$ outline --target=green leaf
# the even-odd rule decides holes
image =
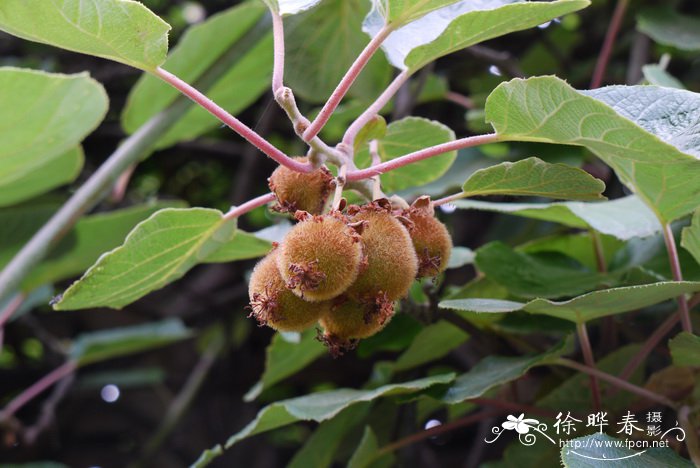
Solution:
[[[544,314],[582,324],[587,321],[602,317],[613,315],[647,307],[684,294],[700,291],[700,282],[660,282],[651,284],[607,289],[592,292],[567,301],[558,302],[541,299],[536,299],[527,303],[489,299],[458,299],[442,301],[439,306],[443,308],[463,311],[495,313],[504,313],[523,310],[533,314]]]
[[[103,87],[85,73],[74,75],[50,74],[45,72],[5,67],[0,67],[0,76],[0,127],[3,131],[0,149],[0,206],[6,206],[32,197],[71,181],[77,176],[82,166],[83,155],[78,143],[96,128],[107,112],[108,99]]]
[[[505,35],[509,33],[533,27],[562,15],[579,10],[590,4],[587,0],[561,0],[549,2],[528,2],[517,0],[492,0],[488,2],[471,2],[467,1],[434,3],[432,10],[450,3],[456,3],[428,14],[426,10],[422,11],[421,19],[414,15],[402,17],[395,25],[402,25],[412,20],[412,23],[391,33],[382,46],[390,62],[398,68],[413,72],[438,58],[486,40]],[[373,37],[385,23],[383,12],[377,8],[365,19],[364,30]],[[410,5],[419,6],[422,2],[401,2]]]
[[[87,333],[78,336],[74,341],[70,350],[70,358],[81,366],[117,357],[136,353],[155,348],[164,346],[189,337],[190,333],[179,319],[169,319],[159,322]]]
[[[468,372],[459,376],[442,397],[443,401],[449,404],[454,404],[480,397],[492,388],[520,378],[533,367],[548,364],[565,354],[571,353],[573,346],[573,339],[567,339],[543,354],[535,356],[507,357],[499,356],[489,356],[483,359]]]
[[[367,36],[361,32],[362,21],[368,10],[369,1],[363,0],[326,0],[313,10],[285,20],[285,37],[286,67],[285,80],[294,93],[308,102],[322,104],[333,91],[354,61],[367,45]],[[376,54],[365,67],[354,83],[349,91],[349,96],[367,101],[358,112],[363,111],[385,87],[391,78],[391,68],[382,54]]]
[[[642,69],[644,77],[650,84],[658,86],[681,89],[685,89],[684,85],[676,78],[666,71],[667,70],[660,65],[654,64],[643,65]]]
[[[463,197],[494,195],[537,196],[569,200],[595,200],[604,199],[602,193],[605,189],[605,184],[581,169],[563,164],[549,164],[535,157],[531,157],[517,162],[506,162],[484,169],[477,171],[462,185]]]
[[[287,341],[279,334],[275,334],[266,351],[266,357],[265,370],[259,382],[254,385],[244,396],[244,401],[251,401],[258,397],[262,392],[277,383],[294,374],[307,366],[318,358],[326,353],[326,349],[316,338],[316,329],[311,329],[303,333],[299,342],[294,343]]]
[[[475,261],[477,268],[489,278],[504,286],[513,294],[523,297],[541,297],[552,298],[577,295],[595,289],[602,283],[607,281],[610,277],[583,267],[572,259],[561,254],[556,253],[532,255],[516,251],[501,242],[492,242],[477,250]]]
[[[649,36],[657,43],[689,51],[696,51],[700,50],[700,20],[690,15],[680,14],[667,7],[647,9],[637,15],[637,29]]]
[[[385,23],[395,27],[401,26],[413,21],[433,11],[454,3],[458,3],[458,0],[415,0],[411,1],[405,0],[372,0],[377,14],[381,15]]]
[[[388,161],[415,151],[454,140],[455,136],[453,131],[439,122],[417,117],[408,117],[388,125],[386,136],[378,141],[378,152],[382,162]],[[393,192],[414,186],[428,183],[440,177],[447,172],[454,161],[457,154],[454,150],[445,154],[402,167],[381,175],[382,187],[389,192]],[[368,148],[366,148],[357,154],[356,159],[358,167],[368,167],[371,160]]]
[[[429,325],[422,329],[414,339],[408,349],[401,354],[394,364],[393,369],[396,372],[407,370],[441,358],[448,354],[451,350],[459,346],[469,338],[468,334],[457,327],[448,322],[441,320],[434,324]]]
[[[82,0],[63,0],[59,2],[40,0],[3,0],[0,6],[0,29],[21,38],[116,61],[146,70],[153,70],[164,62],[168,47],[168,33],[170,26],[140,3],[132,0],[103,0],[86,2]]]
[[[502,137],[512,140],[568,144],[586,147],[613,168],[622,182],[637,194],[656,214],[662,222],[669,222],[692,212],[700,203],[700,166],[697,159],[700,154],[696,139],[689,136],[700,131],[700,98],[695,94],[686,91],[648,86],[612,86],[591,91],[577,92],[564,81],[554,77],[539,77],[526,80],[518,79],[499,85],[488,98],[486,105],[486,118]]]
[[[355,427],[365,420],[371,407],[368,403],[354,405],[344,410],[334,418],[320,424],[287,466],[287,468],[326,468],[332,466],[334,455],[343,441],[344,436]]]
[[[683,366],[700,367],[700,337],[687,332],[682,332],[669,341],[669,346],[673,360],[674,365],[679,366]]]
[[[691,225],[682,230],[681,244],[694,258],[700,265],[700,209],[693,214]]]
[[[662,227],[655,215],[638,197],[630,196],[614,200],[593,203],[577,202],[562,202],[546,204],[538,203],[500,203],[469,200],[458,200],[452,203],[459,209],[474,209],[504,213],[535,219],[559,223],[570,227],[584,229],[593,229],[601,233],[610,235],[622,240],[627,240],[637,237],[647,237],[662,231]]]
[[[182,206],[182,203],[172,202],[158,202],[84,217],[79,220],[74,227],[56,246],[40,265],[34,268],[22,284],[22,290],[29,290],[47,283],[54,283],[78,275],[86,270],[105,252],[119,246],[128,233],[139,223],[161,209],[169,207]]]
[[[466,265],[472,264],[475,257],[475,253],[470,249],[465,247],[461,247],[457,246],[452,249],[448,263],[447,269],[451,269],[460,268]]]
[[[611,468],[689,468],[693,466],[689,461],[680,457],[672,450],[668,448],[654,448],[641,451],[636,451],[626,448],[624,442],[601,432],[583,437],[572,439],[561,450],[561,460],[566,468],[592,468],[605,466]]]
[[[293,15],[312,8],[316,6],[321,0],[263,0],[270,8],[282,15]]]
[[[265,33],[263,38],[250,44],[243,44],[244,38],[266,12],[264,6],[253,2],[247,2],[214,15],[204,22],[188,29],[173,50],[163,67],[190,83],[196,82],[204,73],[234,48],[239,51],[235,64],[205,91],[211,99],[234,115],[247,107],[268,89],[272,63],[272,41],[270,33]],[[178,91],[154,76],[145,73],[133,88],[127,99],[127,104],[122,114],[122,124],[127,133],[133,133],[152,117],[166,108],[181,96]],[[220,122],[199,106],[193,106],[185,112],[181,119],[158,140],[157,148],[163,148],[184,140],[189,140],[220,126]]]
[[[53,307],[57,310],[70,310],[94,307],[105,307],[120,308],[181,277],[191,268],[205,259],[233,237],[235,230],[235,221],[225,221],[220,211],[202,208],[185,209],[163,209],[139,224],[127,237],[123,245],[105,254],[77,281],[70,286]]]
[[[257,258],[262,257],[269,253],[272,247],[272,243],[270,241],[260,238],[253,234],[237,230],[231,240],[225,243],[217,250],[207,257],[205,263],[218,263]]]
[[[359,444],[350,459],[347,466],[349,468],[365,468],[369,466],[376,457],[379,446],[377,438],[374,432],[370,426],[366,426],[361,440]]]
[[[298,421],[309,420],[320,422],[333,418],[344,409],[358,403],[371,401],[380,397],[411,394],[419,392],[436,385],[450,383],[454,378],[454,374],[450,373],[425,378],[403,383],[387,385],[371,390],[341,389],[317,393],[291,399],[276,402],[262,409],[254,420],[236,434],[229,438],[226,444],[227,449],[239,441],[251,436],[287,425]]]
[[[381,115],[377,115],[367,123],[358,133],[354,141],[354,152],[357,153],[367,145],[371,140],[384,138],[387,131],[387,127],[386,120]]]
[[[598,266],[594,249],[594,241],[589,232],[579,232],[579,233],[556,235],[538,238],[517,247],[517,250],[530,254],[546,252],[557,252],[573,258],[590,269],[595,270]],[[599,236],[602,243],[604,256],[606,265],[610,264],[616,254],[625,244],[614,237],[604,235]]]

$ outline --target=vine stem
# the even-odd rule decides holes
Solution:
[[[593,75],[590,87],[593,89],[600,87],[603,81],[612,50],[623,19],[629,2],[629,0],[618,0],[617,4],[607,30],[603,45],[596,64]]]
[[[22,293],[18,293],[7,305],[4,310],[0,312],[0,330],[4,329],[4,326],[20,307],[24,301],[26,297],[26,295]],[[0,349],[2,348],[1,341],[0,343]]]
[[[450,142],[423,149],[365,169],[348,172],[347,181],[355,181],[368,178],[426,159],[451,151],[500,141],[500,136],[496,134],[487,134],[463,138]]]
[[[178,90],[193,101],[198,104],[265,154],[280,164],[292,170],[304,173],[308,173],[314,170],[313,165],[306,163],[301,163],[291,158],[278,149],[250,128],[215,103],[201,92],[178,77],[159,67],[154,71],[155,75]]]
[[[666,223],[663,228],[663,233],[674,281],[683,281],[683,279],[679,257],[673,233],[670,224]],[[678,296],[679,309],[679,313],[683,330],[692,334],[692,324],[690,318],[688,303],[685,295]]]
[[[339,210],[341,204],[343,191],[345,186],[346,181],[347,167],[346,163],[339,168],[338,175],[335,180],[336,184],[334,196],[332,203],[332,210]]]
[[[384,91],[348,128],[343,136],[342,143],[349,148],[353,148],[355,139],[360,130],[376,115],[380,112],[383,107],[387,104],[406,81],[412,75],[406,70],[398,74],[389,86]]]
[[[46,375],[26,389],[6,405],[4,409],[0,412],[0,422],[5,421],[15,415],[17,411],[23,407],[27,403],[44,391],[60,380],[74,372],[78,366],[75,361],[68,361]]]
[[[272,87],[273,95],[275,95],[279,89],[283,87],[285,63],[285,44],[283,20],[280,14],[270,7],[271,19],[272,17],[273,43],[273,60],[272,83]]]
[[[307,142],[316,136],[327,122],[360,73],[384,41],[394,29],[388,26],[384,26],[370,41],[350,67],[320,111],[318,115],[306,130],[303,135],[303,140]]]
[[[577,331],[585,364],[591,368],[595,368],[595,361],[590,340],[585,323],[577,323]],[[601,397],[600,388],[597,377],[593,374],[589,375],[593,406],[596,412],[600,411],[601,407]]]
[[[267,204],[275,200],[275,193],[269,193],[250,200],[240,205],[241,206],[232,207],[223,217],[224,220],[231,220],[239,217],[246,213],[250,212],[254,209]]]
[[[672,401],[665,397],[633,384],[627,381],[589,366],[564,358],[560,358],[552,362],[552,364],[564,366],[596,377],[624,390],[634,393],[642,397],[669,407],[674,409],[678,406]]]

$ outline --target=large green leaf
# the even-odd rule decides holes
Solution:
[[[414,71],[443,56],[486,40],[520,30],[531,28],[565,14],[582,9],[589,4],[588,0],[560,0],[549,2],[528,2],[521,0],[485,0],[477,2],[470,0],[465,0],[458,2],[419,2],[400,2],[410,6],[405,10],[413,10],[422,3],[434,3],[433,8],[444,7],[429,13],[425,9],[420,16],[410,15],[393,25],[411,23],[391,33],[382,46],[390,62],[398,68]],[[373,37],[386,22],[381,9],[376,9],[365,19],[364,30]],[[443,6],[449,3],[454,5]]]
[[[82,166],[83,155],[78,143],[96,128],[107,112],[108,100],[103,87],[85,73],[74,75],[51,74],[39,71],[2,67],[0,71],[0,126],[2,133],[0,140],[0,206],[6,206],[34,196],[71,181],[77,176]]]
[[[560,254],[534,255],[516,251],[504,244],[496,241],[478,249],[475,261],[477,268],[489,278],[504,286],[513,294],[523,297],[541,297],[552,298],[578,295],[595,289],[610,278],[605,275],[587,269],[570,258]]]
[[[139,223],[157,211],[164,208],[182,206],[180,202],[157,202],[104,213],[99,213],[81,218],[76,224],[52,250],[42,263],[35,267],[22,283],[22,291],[29,291],[43,284],[56,282],[82,273],[94,263],[102,253],[120,245],[126,235]],[[47,203],[13,207],[0,211],[0,224],[8,228],[0,231],[0,269],[14,256],[24,244],[54,213],[58,208],[57,204]]]
[[[168,33],[170,26],[140,3],[132,0],[3,0],[0,4],[0,29],[22,38],[55,46],[70,50],[113,60],[146,70],[153,70],[164,62],[168,47]]]
[[[691,254],[700,265],[700,209],[693,214],[691,225],[683,229],[682,233],[681,244]]]
[[[408,117],[388,125],[386,136],[378,141],[378,151],[381,161],[387,161],[432,146],[454,140],[455,136],[453,131],[439,122],[416,117]],[[452,151],[442,155],[405,166],[381,175],[382,187],[389,192],[393,192],[414,186],[428,183],[438,178],[447,172],[456,158],[456,152]],[[355,156],[359,167],[367,167],[371,161],[368,148],[366,148]]]
[[[497,386],[520,378],[532,367],[548,364],[565,354],[572,352],[573,342],[570,338],[543,354],[535,356],[507,357],[499,356],[489,356],[483,359],[468,372],[459,376],[442,397],[442,400],[449,404],[454,404],[482,396],[491,389]]]
[[[281,334],[275,334],[266,351],[266,357],[265,370],[259,382],[254,385],[244,396],[244,401],[252,401],[268,388],[299,371],[321,356],[325,354],[327,350],[316,338],[316,329],[310,329],[303,333],[299,342],[291,342],[284,339]]]
[[[56,310],[68,310],[102,306],[120,308],[181,277],[193,266],[201,262],[233,237],[235,230],[235,221],[226,221],[220,211],[205,208],[163,209],[138,225],[127,237],[123,245],[101,256],[95,264],[79,280],[72,284],[54,305]]]
[[[414,339],[408,349],[402,353],[393,365],[393,371],[403,371],[442,358],[452,350],[460,345],[468,339],[468,334],[457,327],[448,322],[441,320],[422,329]]]
[[[187,30],[168,58],[163,67],[188,82],[194,82],[233,47],[241,47],[242,37],[252,28],[265,12],[265,7],[257,3],[248,2],[213,16],[206,21]],[[207,95],[230,113],[235,114],[246,108],[268,89],[272,63],[272,34],[266,34],[262,40],[248,46],[249,50],[241,49],[240,57],[228,71],[207,90]],[[122,125],[128,133],[133,133],[148,120],[171,104],[180,96],[178,91],[154,76],[146,74],[142,76],[129,95],[122,117]],[[220,122],[199,106],[193,106],[158,140],[157,147],[163,148],[183,140],[193,139],[205,132],[218,127]]]
[[[658,64],[649,64],[643,66],[642,69],[644,77],[650,84],[658,86],[675,88],[680,89],[686,89],[684,85],[676,78],[669,73],[665,68]]]
[[[320,422],[333,418],[343,410],[358,403],[371,401],[381,397],[412,394],[422,391],[436,385],[450,383],[454,378],[454,374],[448,373],[397,384],[386,385],[372,390],[340,389],[312,394],[296,398],[276,402],[260,410],[255,420],[250,423],[226,442],[227,449],[239,441],[251,436],[297,422],[311,420]]]
[[[217,250],[207,257],[205,263],[219,263],[250,259],[261,257],[269,253],[272,247],[272,243],[253,234],[237,230],[235,234],[231,240],[225,243]]]
[[[318,4],[322,0],[261,0],[272,9],[282,15],[293,15],[312,8]]]
[[[677,13],[668,7],[663,7],[659,8],[646,9],[637,16],[637,29],[651,37],[655,41],[660,44],[674,47],[681,50],[694,51],[700,50],[700,21],[695,17],[690,15]]]
[[[308,102],[322,104],[333,91],[348,69],[367,44],[367,36],[361,32],[362,21],[368,10],[369,3],[365,0],[327,0],[313,10],[285,20],[285,83],[293,89],[295,94]],[[370,102],[384,89],[391,77],[391,68],[383,56],[376,54],[365,67],[354,83],[349,91],[349,95]],[[365,110],[366,104],[358,111]]]
[[[674,451],[668,448],[653,448],[640,451],[632,450],[626,447],[624,441],[614,438],[603,433],[597,433],[570,440],[561,450],[561,461],[566,468],[596,468],[600,467],[619,468],[691,468],[693,464],[677,455]]]
[[[604,199],[602,193],[605,189],[605,184],[581,169],[563,164],[549,164],[535,157],[531,157],[517,162],[506,162],[477,171],[464,183],[462,188],[464,197],[492,195],[535,196],[569,200],[597,200]]]
[[[395,27],[401,26],[413,21],[435,10],[439,9],[448,5],[458,3],[458,0],[373,0],[373,2],[376,13],[380,15],[385,23]]]
[[[116,328],[82,334],[75,339],[70,350],[70,358],[81,366],[104,360],[135,353],[166,345],[189,337],[190,333],[180,320],[171,318],[163,321],[121,328]]]
[[[659,232],[663,229],[654,214],[638,197],[631,196],[610,201],[592,203],[580,202],[563,202],[547,204],[539,203],[502,203],[467,200],[458,200],[453,203],[458,208],[491,211],[558,223],[574,228],[593,229],[604,234],[610,235],[622,240],[627,240],[637,237],[647,237]]]
[[[700,98],[695,94],[687,91],[649,86],[614,86],[579,93],[557,77],[539,77],[525,80],[518,79],[499,85],[488,98],[486,106],[486,117],[500,135],[511,140],[567,144],[584,146],[601,158],[614,169],[621,181],[629,187],[665,222],[672,221],[690,213],[700,204],[700,165],[697,158],[700,154],[697,138],[691,137],[700,131]]]
[[[504,313],[523,310],[533,314],[542,314],[564,319],[581,324],[594,319],[631,311],[653,305],[680,295],[700,291],[700,282],[661,282],[651,284],[607,289],[592,292],[567,301],[556,302],[543,299],[536,299],[527,303],[490,299],[456,299],[442,301],[439,307],[463,311],[495,313]]]
[[[685,366],[700,367],[700,337],[696,335],[686,332],[682,332],[669,341],[669,346],[673,360],[673,363],[677,366]]]

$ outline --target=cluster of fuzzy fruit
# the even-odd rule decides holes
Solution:
[[[434,217],[434,213],[429,197],[421,197],[408,209],[395,209],[387,199],[381,199],[362,206],[351,205],[346,210],[314,215],[300,209],[294,213],[298,222],[276,248],[257,264],[250,279],[249,290],[251,315],[260,323],[281,331],[301,331],[320,323],[319,338],[334,356],[354,347],[359,339],[369,337],[383,328],[393,316],[396,302],[407,295],[415,278],[435,276],[446,268],[452,245],[451,239],[444,225]],[[281,209],[299,208],[300,203],[283,198],[278,194]],[[323,204],[316,200],[304,207],[319,212]],[[300,177],[301,181],[315,177],[313,173]]]

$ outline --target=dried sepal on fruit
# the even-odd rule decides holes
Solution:
[[[324,330],[319,334],[318,339],[327,346],[331,354],[335,357],[355,348],[360,339],[366,338],[375,334],[385,327],[394,315],[394,303],[383,294],[372,298],[367,298],[361,301],[344,296],[334,301],[329,311],[322,316],[319,323]]]
[[[333,178],[328,169],[324,166],[310,173],[303,173],[292,170],[284,166],[279,166],[272,174],[268,180],[269,187],[275,195],[277,202],[273,209],[277,211],[295,213],[298,209],[313,214],[321,214],[332,188]],[[309,161],[307,157],[298,157],[294,159],[304,163]]]
[[[280,245],[277,266],[288,287],[297,295],[308,301],[322,301],[335,298],[345,292],[356,279],[365,260],[360,237],[356,229],[347,225],[344,215],[338,212],[333,212],[320,216],[313,216],[303,212],[297,212],[297,218],[301,221],[292,228]]]
[[[417,277],[432,277],[444,271],[447,267],[452,247],[452,239],[445,225],[434,216],[434,209],[428,195],[417,199],[408,209],[404,210],[401,217],[408,228],[419,263]]]
[[[314,325],[321,316],[329,312],[331,303],[327,302],[307,302],[297,296],[286,287],[286,283],[281,276],[277,267],[277,257],[280,251],[276,249],[258,262],[254,269],[249,282],[250,316],[255,318],[261,326],[266,325],[280,331],[291,331],[300,332]]]
[[[348,208],[349,219],[353,223],[363,223],[361,238],[365,254],[367,258],[367,267],[361,270],[357,279],[348,290],[347,294],[357,300],[374,297],[383,294],[391,301],[397,300],[406,296],[416,276],[418,269],[418,261],[409,232],[403,224],[393,216],[391,204],[387,199],[381,199],[364,206],[352,206]]]

